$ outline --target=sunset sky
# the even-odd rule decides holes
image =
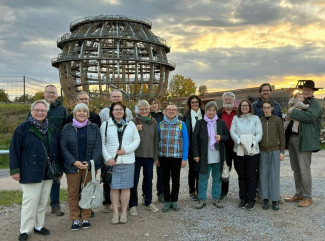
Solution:
[[[193,79],[197,86],[204,84],[208,87],[209,92],[220,90],[254,87],[264,82],[269,82],[278,88],[287,87],[295,87],[298,79],[311,79],[315,81],[317,87],[325,87],[325,0],[262,0],[258,1],[246,0],[199,0],[94,0],[90,1],[86,0],[0,0],[0,76],[12,76],[23,75],[48,82],[58,82],[58,70],[51,66],[50,60],[59,54],[60,50],[56,45],[56,40],[65,33],[69,32],[69,24],[74,20],[88,16],[107,15],[118,15],[133,16],[147,19],[152,22],[152,32],[168,41],[171,46],[171,51],[168,55],[168,59],[176,62],[177,66],[171,75],[180,74]],[[318,97],[325,97],[325,90],[316,93]]]

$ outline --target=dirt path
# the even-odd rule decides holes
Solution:
[[[62,206],[66,214],[60,218],[50,214],[50,207],[47,211],[45,226],[51,231],[51,235],[45,240],[86,240],[152,240],[156,241],[171,240],[292,240],[325,240],[325,151],[313,154],[312,172],[313,178],[313,196],[314,204],[305,208],[300,208],[290,203],[281,204],[278,212],[262,210],[261,204],[257,203],[255,210],[251,212],[237,208],[238,201],[238,186],[236,173],[232,170],[230,182],[230,192],[224,203],[226,208],[218,209],[212,206],[212,202],[209,198],[207,207],[201,210],[194,209],[195,202],[188,199],[187,174],[187,168],[181,171],[181,185],[179,203],[181,209],[178,213],[174,211],[153,213],[139,205],[139,216],[131,216],[127,224],[111,225],[112,212],[106,214],[104,208],[95,210],[95,217],[90,220],[92,227],[88,230],[70,231],[71,222],[68,217],[68,210],[65,202]],[[20,206],[16,205],[12,207],[0,207],[0,216],[2,220],[0,227],[0,240],[16,240],[19,234],[20,216]],[[281,196],[291,196],[294,192],[293,178],[287,154],[281,168]],[[13,180],[1,171],[0,176],[0,189],[12,190],[21,188]],[[32,234],[29,240],[44,240],[45,238]],[[154,202],[162,209],[162,204],[158,203],[154,194]],[[65,181],[62,179],[62,187],[66,187]]]

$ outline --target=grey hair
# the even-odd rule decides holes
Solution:
[[[46,100],[37,100],[31,104],[31,111],[34,109],[35,105],[40,103],[45,105],[47,113],[49,111],[50,105]]]
[[[208,110],[212,107],[214,107],[217,112],[218,108],[216,101],[215,103],[215,101],[209,101],[205,106],[205,112],[207,112],[207,110]]]
[[[145,100],[143,99],[141,100],[139,100],[137,104],[138,109],[139,108],[143,106],[150,107],[149,103]]]
[[[88,116],[89,118],[89,109],[87,105],[83,103],[79,103],[74,107],[73,111],[73,115],[74,119],[76,117],[75,115],[78,109],[80,109],[86,111],[87,111]]]
[[[78,93],[77,91],[76,98],[78,100],[80,95],[85,94],[89,97],[89,94],[85,91],[79,91]]]
[[[121,90],[117,89],[113,89],[110,93],[111,96],[113,92],[120,92],[123,97]]]
[[[229,96],[233,98],[234,101],[236,98],[235,94],[231,92],[224,92],[222,96],[223,101],[227,95],[228,96]]]

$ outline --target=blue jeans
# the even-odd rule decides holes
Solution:
[[[152,158],[140,158],[136,157],[135,165],[134,180],[134,186],[131,190],[130,194],[130,198],[129,207],[138,206],[138,185],[140,176],[140,172],[142,166],[143,168],[143,184],[142,186],[145,198],[145,205],[147,206],[151,204],[152,200],[152,187],[153,171],[154,159]]]
[[[53,179],[53,182],[50,194],[50,200],[51,198],[50,206],[53,207],[58,206],[60,203],[59,199],[60,193],[60,183],[57,179]]]
[[[206,195],[208,186],[208,182],[210,174],[211,169],[212,171],[212,187],[211,192],[213,200],[214,199],[218,199],[220,198],[222,181],[221,180],[221,170],[220,163],[215,163],[211,164],[208,164],[208,168],[206,174],[199,173],[199,194],[198,196],[200,200],[205,200],[207,199]]]

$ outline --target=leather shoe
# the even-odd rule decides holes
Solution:
[[[44,235],[49,235],[50,233],[51,232],[47,229],[43,227],[43,228],[40,229],[42,230],[38,230],[34,228],[34,233]]]
[[[287,202],[297,202],[303,200],[303,198],[298,196],[298,195],[295,194],[294,196],[290,198],[286,198],[284,199],[286,203]]]
[[[301,207],[305,207],[310,205],[314,202],[310,199],[304,198],[306,199],[304,199],[298,203],[298,206]]]
[[[22,241],[28,240],[28,233],[21,233],[19,236],[19,239],[17,240]]]

